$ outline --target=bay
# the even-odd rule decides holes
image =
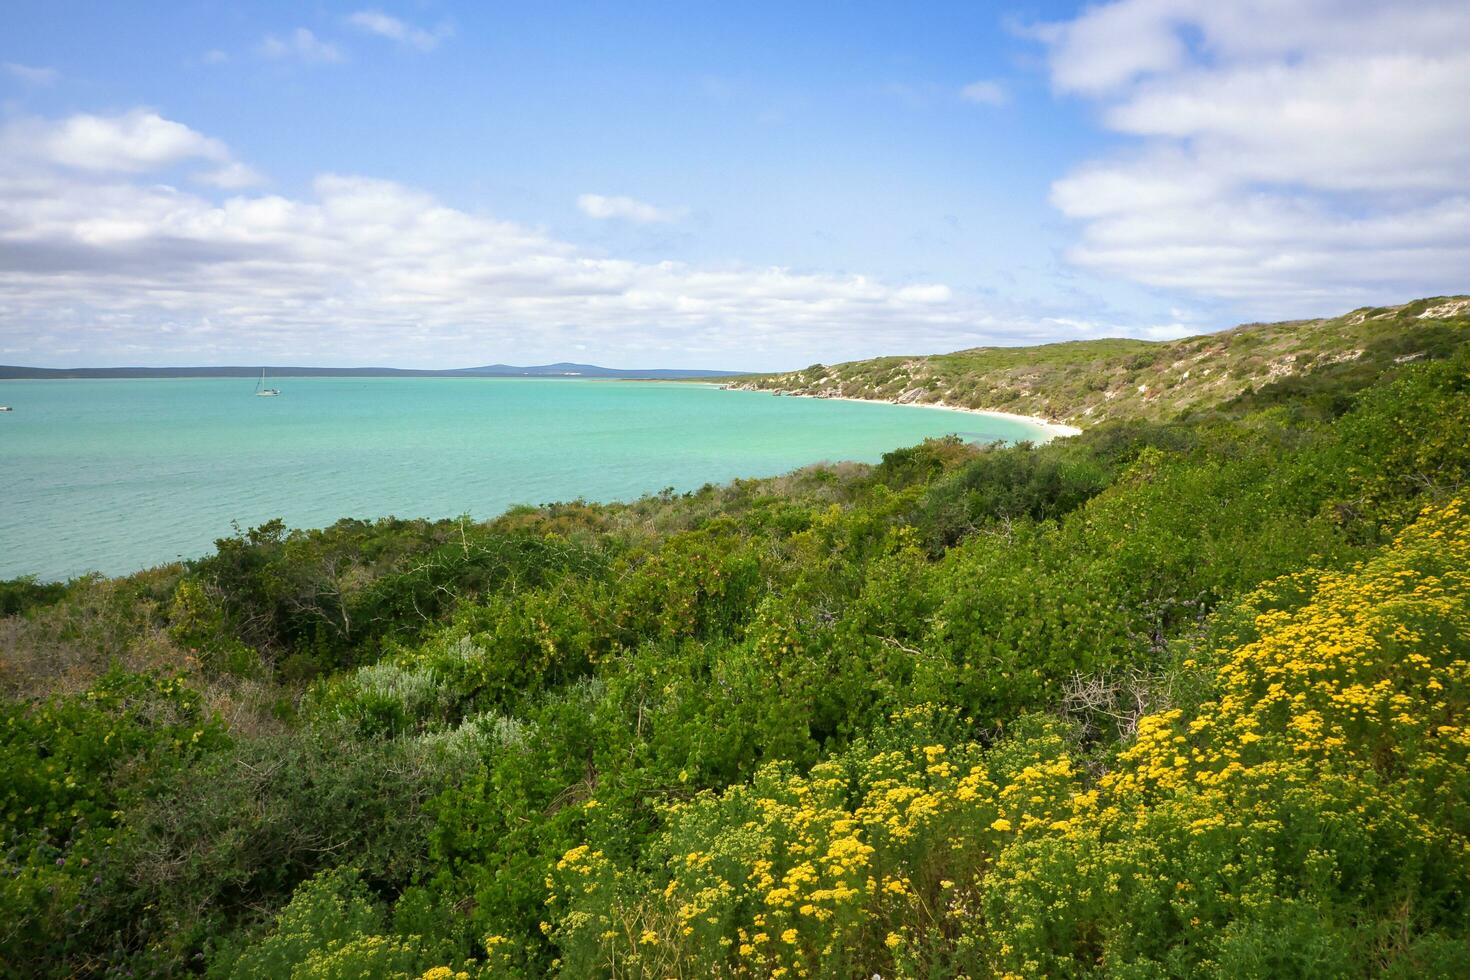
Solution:
[[[700,384],[543,379],[353,378],[280,379],[281,397],[254,398],[252,380],[211,379],[0,381],[0,402],[16,410],[0,415],[0,579],[27,574],[58,580],[91,571],[113,575],[208,553],[215,538],[278,516],[294,527],[324,526],[341,517],[492,517],[514,504],[583,499],[602,502],[632,499],[667,488],[681,492],[739,477],[770,476],[820,461],[876,461],[887,451],[951,432],[974,441],[1044,440],[1042,431],[1016,420],[931,408],[783,397]]]

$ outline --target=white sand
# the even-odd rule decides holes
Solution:
[[[974,409],[941,402],[901,402],[890,399],[860,398],[843,396],[821,396],[801,394],[783,393],[787,397],[812,398],[885,404],[907,407],[934,409],[989,416],[1027,424],[1044,432],[1049,439],[1074,436],[1082,432],[1080,428],[1048,420],[1043,418],[1000,411]]]

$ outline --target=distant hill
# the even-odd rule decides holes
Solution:
[[[1470,338],[1470,296],[1426,298],[1394,307],[1361,308],[1335,318],[1244,325],[1217,333],[1164,342],[1121,339],[1088,340],[1027,347],[982,347],[943,355],[883,357],[736,380],[731,387],[818,397],[857,397],[908,403],[933,403],[1034,415],[1082,426],[1113,418],[1167,418],[1187,409],[1206,409],[1269,389],[1313,387],[1350,390],[1355,379],[1364,384],[1397,364],[1443,356]]]
[[[501,364],[446,370],[426,370],[377,367],[316,367],[264,366],[268,376],[273,378],[304,377],[572,377],[619,379],[678,379],[737,376],[743,372],[696,369],[617,369],[585,364],[562,362],[553,364],[526,367]],[[258,377],[262,366],[69,368],[58,369],[0,365],[0,379],[169,378],[200,377]]]

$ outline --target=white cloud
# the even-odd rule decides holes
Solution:
[[[0,128],[0,146],[68,133],[72,141],[41,140],[49,151],[24,158],[0,152],[0,313],[12,359],[44,362],[81,349],[95,362],[210,361],[264,357],[326,363],[466,364],[515,356],[553,360],[580,343],[603,359],[629,364],[654,360],[769,367],[896,349],[953,349],[1056,331],[1042,320],[1000,317],[934,282],[886,283],[861,275],[796,271],[782,267],[638,261],[595,254],[535,229],[458,209],[402,184],[356,176],[322,175],[302,197],[231,191],[218,197],[160,183],[153,169],[192,159],[212,160],[228,172],[233,164],[224,145],[145,109],[117,116],[17,122]],[[77,168],[75,148],[105,147],[111,166]]]
[[[453,29],[447,24],[442,24],[431,30],[420,28],[377,10],[360,10],[347,17],[348,24],[360,30],[416,48],[421,51],[430,51],[443,40],[453,35]]]
[[[942,284],[921,284],[904,287],[897,290],[896,295],[901,301],[919,304],[941,304],[950,302],[953,298],[952,290],[947,286]]]
[[[4,70],[10,75],[26,84],[36,86],[48,86],[54,84],[60,77],[60,73],[56,68],[31,66],[11,62],[3,63]]]
[[[1413,4],[1386,0],[1236,0],[1230,3],[1213,3],[1206,0],[1117,0],[1089,7],[1073,21],[1038,26],[1030,32],[1047,44],[1053,83],[1061,91],[1099,96],[1118,93],[1134,83],[1208,65],[1275,64],[1310,59],[1323,54],[1354,55],[1394,52],[1428,55],[1450,53],[1462,46],[1470,9],[1454,0],[1418,0]]]
[[[1033,30],[1046,45],[1054,88],[1097,101],[1104,126],[1135,140],[1130,150],[1085,164],[1053,184],[1052,203],[1081,224],[1081,239],[1068,255],[1077,264],[1155,286],[1236,300],[1246,307],[1285,314],[1351,305],[1364,297],[1401,297],[1465,289],[1470,258],[1470,113],[1470,6],[1442,0],[1403,4],[1373,0],[1243,0],[1227,4],[1204,0],[1117,0],[1088,9],[1075,20]]]
[[[979,80],[964,86],[960,91],[961,98],[972,103],[994,106],[1003,106],[1009,102],[1009,94],[1005,87],[999,82],[991,80]]]
[[[1090,7],[1074,21],[1039,26],[1033,34],[1048,45],[1053,84],[1062,92],[1099,95],[1144,73],[1165,71],[1183,64],[1187,52],[1183,41],[1175,32],[1174,8],[1183,5],[1167,0],[1123,1]]]
[[[240,189],[255,186],[265,182],[263,176],[251,167],[239,162],[230,162],[214,170],[196,174],[194,180],[223,189]]]
[[[212,65],[224,64],[230,61],[230,57],[228,53],[219,49],[212,49],[205,52],[201,57],[201,62],[205,64]]]
[[[225,162],[230,156],[223,142],[205,136],[183,124],[165,119],[152,110],[135,109],[116,116],[78,114],[57,122],[22,120],[10,124],[0,136],[0,147],[15,158],[63,165],[77,170],[139,172],[152,170],[188,159],[204,159]]]
[[[259,51],[265,57],[278,60],[292,58],[308,63],[336,63],[344,60],[343,54],[335,44],[317,38],[310,29],[299,27],[283,38],[273,35],[267,35],[260,44]]]
[[[596,219],[621,219],[639,223],[667,223],[680,220],[688,213],[683,209],[662,208],[627,196],[607,196],[589,193],[580,195],[577,200],[577,206],[584,214]]]

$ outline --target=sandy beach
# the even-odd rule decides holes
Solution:
[[[824,396],[785,392],[780,392],[785,397],[822,399],[838,401],[863,402],[918,408],[936,409],[995,417],[1027,424],[1043,431],[1049,439],[1069,437],[1080,434],[1080,428],[1048,420],[1044,418],[994,410],[984,410],[955,405],[940,401],[934,402],[903,402],[893,399],[863,398],[836,395]],[[767,391],[773,395],[778,393],[767,389],[747,388],[736,390]]]

